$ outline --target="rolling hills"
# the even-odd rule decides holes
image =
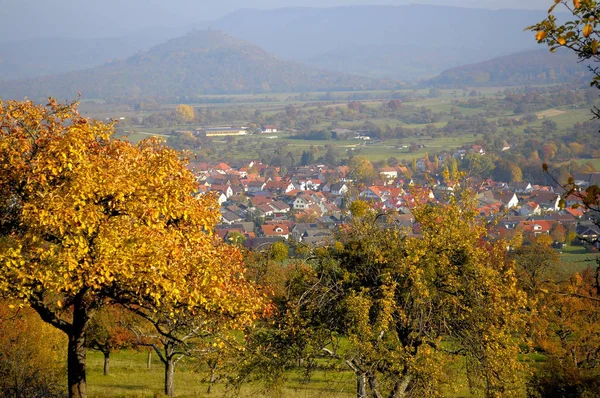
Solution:
[[[568,82],[589,82],[593,76],[588,67],[589,63],[579,63],[576,55],[570,51],[558,51],[551,53],[546,49],[530,50],[494,58],[490,60],[449,69],[443,72],[438,76],[425,82],[424,85],[436,86],[442,88],[473,86],[503,86],[548,84]]]
[[[399,6],[346,6],[326,8],[297,7],[266,10],[242,9],[213,21],[202,21],[202,14],[194,24],[173,28],[150,28],[131,33],[132,37],[89,39],[53,39],[49,38],[0,44],[0,80],[6,80],[65,72],[104,64],[108,60],[122,59],[190,31],[194,26],[198,29],[212,28],[251,42],[282,59],[304,63],[318,68],[365,76],[411,81],[433,77],[446,69],[538,47],[532,34],[522,29],[544,18],[545,11],[507,10],[492,10],[415,4]]]
[[[112,101],[128,101],[151,98],[166,101],[190,100],[197,96],[207,94],[227,94],[248,93],[382,89],[394,88],[397,84],[393,82],[348,75],[337,72],[329,72],[305,66],[298,63],[281,60],[257,46],[219,31],[206,30],[193,32],[185,36],[173,39],[123,60],[108,63],[94,68],[39,78],[0,82],[0,97],[41,99],[50,96],[61,98],[73,98],[80,92],[84,99],[102,99]]]

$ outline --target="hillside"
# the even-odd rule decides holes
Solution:
[[[125,37],[106,39],[55,39],[31,40],[0,44],[0,80],[5,80],[60,73],[104,64],[108,60],[121,59],[190,31],[194,25],[198,29],[217,29],[255,44],[282,59],[304,63],[314,67],[352,74],[408,81],[432,78],[446,69],[538,47],[532,34],[522,29],[546,17],[544,11],[472,9],[429,5],[406,5],[402,6],[350,6],[326,8],[297,7],[266,10],[242,9],[211,22],[199,20],[191,25],[169,28],[150,28],[132,33],[133,37]]]
[[[185,36],[174,39],[121,61],[112,62],[95,68],[52,76],[0,83],[0,96],[4,98],[21,98],[25,96],[35,99],[40,99],[51,95],[60,98],[74,98],[79,91],[84,98],[94,98],[123,101],[150,98],[165,100],[189,99],[201,94],[228,94],[258,92],[321,91],[387,88],[395,87],[394,83],[318,70],[295,63],[280,60],[257,46],[218,31],[196,31]]]
[[[545,49],[530,51],[525,51],[491,59],[487,61],[448,69],[435,78],[426,81],[424,85],[432,85],[440,87],[481,86],[499,86],[546,84],[577,81],[589,82],[593,76],[585,63],[579,63],[576,55],[569,51],[559,51],[552,53]]]

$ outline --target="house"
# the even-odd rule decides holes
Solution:
[[[262,128],[262,133],[277,133],[278,131],[277,127],[273,125],[267,125]]]
[[[597,248],[599,244],[598,240],[600,236],[600,228],[594,224],[589,223],[585,224],[581,224],[577,226],[576,231],[578,237],[586,242],[593,243]]]
[[[390,167],[384,167],[380,169],[379,173],[383,179],[388,180],[393,180],[397,178],[398,177],[398,173],[397,169]]]
[[[522,230],[524,234],[531,234],[534,236],[538,236],[542,234],[549,234],[555,221],[547,220],[534,220],[530,221],[520,221],[519,226]]]
[[[275,201],[269,204],[273,209],[275,214],[284,214],[289,212],[290,210],[290,206],[286,203],[280,200],[279,201]]]
[[[311,205],[315,203],[311,196],[307,194],[299,194],[294,200],[292,206],[294,210],[304,210],[308,208]]]
[[[269,217],[273,216],[275,212],[273,208],[270,204],[266,203],[263,203],[256,206],[256,213],[265,217]]]
[[[283,238],[287,240],[289,236],[289,229],[288,225],[284,224],[263,224],[261,227],[262,234],[266,237],[278,237]]]
[[[254,181],[250,181],[246,183],[247,191],[249,193],[257,193],[263,191],[264,191],[266,184],[264,181],[256,180]]]
[[[478,145],[472,145],[470,149],[470,151],[476,153],[480,155],[485,155],[486,153],[482,146]]]
[[[531,193],[531,192],[533,188],[531,184],[527,182],[512,182],[508,184],[507,184],[505,188],[506,189],[518,194]]]
[[[493,194],[493,198],[496,200],[501,202],[505,207],[509,209],[512,208],[517,207],[519,203],[517,196],[514,192],[508,191],[494,191]]]
[[[523,204],[519,210],[519,214],[523,216],[541,215],[541,208],[537,203],[533,202],[528,202],[524,204]]]
[[[318,224],[316,223],[296,223],[292,229],[291,232],[294,239],[298,241],[301,241],[303,236],[305,236],[306,232],[310,230],[318,230],[320,229]]]
[[[466,150],[462,149],[458,149],[453,155],[454,158],[458,160],[462,160],[465,158],[466,154]]]
[[[329,185],[327,190],[334,196],[344,196],[349,190],[349,189],[346,183],[342,182],[337,182],[339,183],[331,184]],[[324,187],[323,192],[327,192]]]
[[[233,191],[230,185],[213,185],[210,187],[212,191],[216,191],[214,192],[223,193],[226,197],[227,198],[233,196]]]
[[[204,133],[206,137],[232,136],[237,136],[246,135],[247,131],[241,128],[227,127],[214,127],[208,128],[203,129],[200,133]]]
[[[264,187],[264,190],[277,194],[282,194],[287,193],[295,189],[295,188],[294,184],[289,181],[277,181],[271,180],[266,183]]]
[[[582,189],[584,189],[592,185],[600,186],[600,172],[595,172],[593,173],[577,173],[573,175],[575,185]]]
[[[227,210],[226,209],[223,213],[222,211],[221,217],[222,223],[230,225],[236,223],[243,221],[243,218],[241,217],[237,214],[231,211]]]
[[[544,191],[534,191],[531,195],[529,200],[539,205],[543,210],[550,211],[558,211],[560,208],[560,195],[554,192]]]
[[[383,194],[378,187],[374,186],[369,186],[371,187],[368,187],[363,191],[359,194],[359,197],[369,200],[374,201],[383,202],[384,200]]]

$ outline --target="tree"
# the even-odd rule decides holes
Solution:
[[[135,339],[127,325],[130,321],[132,315],[124,313],[123,309],[118,308],[115,306],[106,306],[100,309],[90,321],[85,333],[85,339],[86,347],[95,350],[102,352],[104,359],[103,373],[105,376],[109,374],[110,364],[110,354],[115,350],[131,347],[134,343]]]
[[[366,157],[362,156],[352,156],[348,161],[348,165],[350,169],[349,176],[355,181],[361,183],[369,184],[373,182],[377,177],[377,172],[372,164]]]
[[[279,241],[274,243],[273,244],[269,249],[269,255],[273,260],[277,262],[281,262],[287,259],[288,258],[289,250],[288,246],[283,242]]]
[[[495,167],[494,163],[490,155],[480,155],[474,152],[469,152],[465,157],[462,162],[462,169],[466,172],[468,176],[474,176],[482,178],[488,178],[491,174]]]
[[[175,111],[175,117],[178,122],[183,123],[185,124],[190,123],[195,119],[195,113],[194,108],[189,105],[183,104],[181,104],[176,106]]]
[[[63,395],[64,385],[63,380],[65,368],[63,364],[64,348],[64,336],[57,330],[40,320],[36,313],[28,308],[21,308],[13,303],[2,300],[0,304],[0,396],[7,397],[54,397]]]
[[[452,376],[449,363],[458,356],[466,361],[471,386],[488,396],[517,396],[522,365],[518,362],[517,331],[523,324],[524,295],[517,286],[514,263],[506,258],[506,242],[488,242],[485,225],[476,220],[476,207],[463,203],[454,202],[445,206],[424,204],[412,209],[421,229],[421,236],[416,237],[387,223],[385,214],[377,214],[371,210],[354,212],[351,222],[343,228],[335,244],[315,250],[310,266],[298,267],[289,280],[285,296],[274,300],[280,306],[269,329],[262,329],[249,346],[264,347],[263,358],[270,359],[259,371],[268,370],[267,378],[274,384],[291,362],[302,360],[310,367],[318,356],[341,361],[356,374],[356,397],[416,397],[441,396],[442,387]],[[339,336],[346,336],[344,344],[340,344]]]
[[[556,223],[552,226],[552,227],[550,231],[550,235],[554,242],[558,242],[563,243],[566,241],[567,235],[567,230],[562,224]]]
[[[164,306],[172,317],[200,313],[206,316],[230,316],[242,325],[251,322],[263,304],[243,275],[242,268],[229,262],[233,248],[226,249],[212,233],[219,218],[218,206],[214,197],[208,195],[194,197],[197,187],[194,177],[179,154],[154,138],[135,145],[112,138],[112,125],[86,119],[79,115],[76,103],[62,105],[51,99],[45,107],[28,101],[0,102],[0,293],[18,299],[35,310],[43,320],[65,333],[68,339],[68,384],[70,397],[86,397],[86,365],[85,332],[97,310],[110,302],[131,306]],[[242,307],[237,300],[245,296]]]

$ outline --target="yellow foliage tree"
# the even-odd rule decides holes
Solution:
[[[85,330],[96,310],[110,302],[151,307],[170,308],[169,315],[175,319],[179,316],[223,317],[231,320],[228,326],[241,326],[252,322],[265,305],[251,283],[246,282],[241,257],[229,253],[236,248],[224,246],[212,233],[219,216],[217,201],[211,196],[194,197],[197,190],[195,179],[178,153],[154,138],[135,145],[111,137],[113,126],[79,116],[76,103],[62,105],[51,99],[45,107],[28,101],[0,101],[0,293],[19,300],[34,309],[44,321],[63,331],[68,337],[68,384],[70,397],[86,397],[86,376]]]
[[[183,104],[181,104],[176,106],[175,111],[175,116],[178,121],[184,123],[188,123],[192,122],[195,118],[195,113],[194,108],[189,105]]]
[[[260,366],[252,362],[247,367],[258,368],[270,385],[276,385],[284,375],[283,371],[301,358],[310,363],[324,355],[340,360],[356,374],[356,397],[441,397],[444,392],[443,385],[455,382],[456,367],[449,364],[458,360],[466,363],[470,387],[486,397],[521,396],[524,391],[524,367],[518,360],[519,332],[525,324],[526,295],[517,285],[515,263],[507,257],[507,242],[491,240],[472,200],[459,201],[453,196],[450,204],[423,204],[411,209],[420,227],[420,235],[397,228],[387,215],[368,210],[358,213],[341,229],[336,244],[315,250],[308,266],[297,267],[288,279],[285,296],[273,299],[280,306],[272,327],[266,327],[250,338],[248,346],[262,353]],[[344,343],[340,345],[339,336],[345,336]]]

